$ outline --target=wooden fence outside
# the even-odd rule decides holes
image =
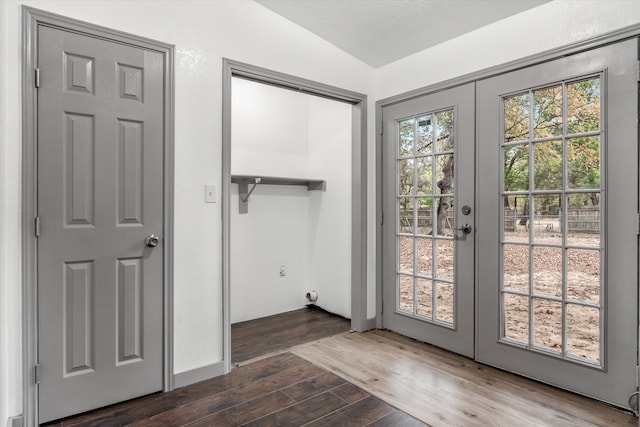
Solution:
[[[425,229],[433,229],[433,216],[431,208],[419,208],[417,214],[418,229],[424,230]],[[407,210],[400,209],[400,220],[401,230],[404,232],[409,232],[413,227],[414,220],[413,215],[413,209],[411,208]],[[453,228],[454,224],[454,209],[448,209],[446,213],[447,219],[445,223],[445,228]]]
[[[568,231],[574,233],[581,233],[596,234],[600,233],[600,228],[601,216],[600,207],[572,208],[568,210],[567,219]],[[533,219],[534,227],[548,231],[560,231],[562,227],[562,212],[558,215],[554,215],[536,214]],[[519,224],[525,219],[528,227],[528,216],[517,212],[512,208],[504,208],[504,225],[505,231],[516,231]]]
[[[567,218],[568,232],[581,233],[596,234],[600,233],[600,228],[601,216],[600,207],[573,208],[569,209]],[[562,212],[558,215],[535,214],[534,218],[534,226],[545,231],[560,231],[562,227]],[[512,208],[504,208],[504,225],[505,231],[515,231],[524,218],[528,227],[528,216],[520,214]],[[431,229],[433,226],[433,218],[431,209],[418,209],[417,222],[419,229]],[[414,226],[413,208],[406,211],[400,209],[400,221],[401,229],[408,233]],[[454,210],[450,208],[447,212],[447,220],[445,224],[446,229],[454,226]]]

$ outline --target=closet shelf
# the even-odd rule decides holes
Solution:
[[[258,184],[267,185],[285,185],[306,186],[308,191],[326,191],[326,180],[302,178],[279,177],[244,175],[231,175],[231,183],[237,183],[239,186],[239,213],[243,214],[248,212],[248,201],[251,194],[255,189]],[[252,187],[249,189],[249,184]]]

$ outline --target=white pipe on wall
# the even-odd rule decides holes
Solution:
[[[306,293],[306,298],[309,303],[315,303],[318,299],[318,295],[317,291],[313,290],[310,291]]]

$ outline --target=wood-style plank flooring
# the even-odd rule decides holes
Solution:
[[[308,306],[301,309],[253,320],[233,324],[231,329],[232,353],[232,362],[237,363],[290,348],[296,345],[312,341],[350,330],[350,321],[340,316],[325,311],[315,306]]]
[[[372,331],[364,333],[344,333],[298,346],[291,352],[332,372],[386,402],[432,426],[638,426],[638,420],[631,414],[593,400],[480,364],[462,356],[385,331]]]
[[[333,328],[347,330],[350,322],[325,312],[306,309],[296,314],[289,313],[236,325],[234,358],[241,361],[230,374],[165,393],[159,393],[56,422],[50,426],[235,426],[240,425],[263,426],[487,426],[635,426],[639,423],[632,415],[592,400],[482,365],[464,357],[385,331],[372,331],[364,333],[334,332]],[[316,332],[305,333],[302,324]],[[306,339],[314,340],[299,344]]]
[[[190,427],[219,426],[368,426],[384,427],[399,426],[424,426],[424,424],[337,376],[289,352],[285,352],[236,367],[230,374],[205,381],[170,392],[156,394],[50,424],[58,427],[117,426],[149,427],[154,426]]]

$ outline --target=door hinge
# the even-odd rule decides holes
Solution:
[[[382,212],[381,215],[381,222],[380,224],[381,226],[384,225],[384,212]]]
[[[40,364],[36,364],[34,367],[34,382],[35,384],[39,384],[40,380],[41,369],[40,368]]]
[[[40,223],[40,219],[38,215],[35,219],[34,224],[35,222],[35,236],[38,237],[40,236],[40,230],[41,232]]]
[[[38,88],[40,87],[40,72],[39,68],[36,68],[35,71],[35,87]]]
[[[637,81],[640,82],[640,60],[638,60],[637,63],[636,72],[637,70]]]

